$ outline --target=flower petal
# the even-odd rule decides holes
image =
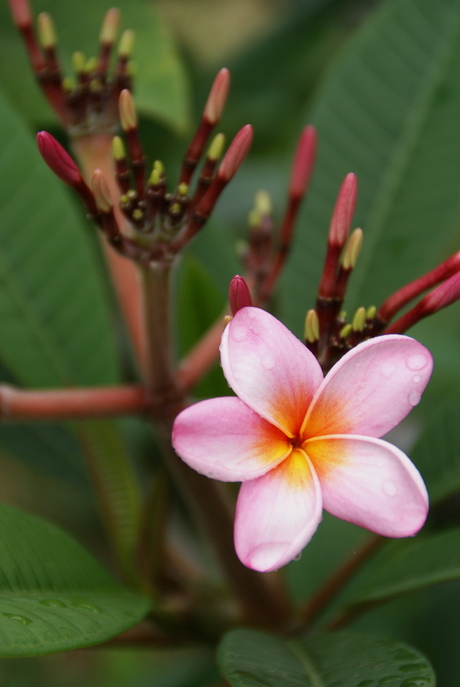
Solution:
[[[360,436],[338,435],[309,440],[304,447],[314,466],[320,480],[323,497],[324,509],[336,516],[387,537],[402,537],[414,535],[424,524],[428,510],[428,497],[425,485],[417,469],[405,454],[394,446],[383,440]]]
[[[230,386],[242,400],[260,415],[274,424],[292,437],[298,433],[310,402],[323,377],[319,364],[314,356],[298,339],[275,318],[260,308],[246,307],[238,311],[224,332],[221,345],[221,360],[224,373]]]
[[[316,394],[304,423],[303,432],[308,436],[350,433],[381,437],[397,425],[419,401],[431,375],[432,367],[432,356],[425,347],[410,337],[398,335],[388,335],[375,338],[359,345],[344,356],[331,370]]]
[[[293,560],[301,551],[315,532],[322,516],[322,503],[320,486],[316,474],[304,452],[297,449],[277,467],[261,477],[244,483],[241,487],[238,498],[235,521],[235,549],[240,560],[248,567],[262,572],[273,571]]]
[[[293,450],[286,436],[278,429],[262,418],[239,399],[234,397],[225,397],[206,400],[191,406],[179,414],[174,423],[172,441],[177,454],[192,468],[209,477],[223,481],[243,481],[259,477],[282,461]]]

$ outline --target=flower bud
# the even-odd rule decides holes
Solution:
[[[243,277],[237,275],[230,281],[229,292],[229,301],[232,314],[235,315],[242,307],[252,306],[252,300],[249,289]]]

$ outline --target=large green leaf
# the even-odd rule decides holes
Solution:
[[[149,116],[158,118],[181,131],[188,125],[187,87],[185,73],[168,31],[153,3],[146,0],[120,0],[115,4],[122,10],[122,28],[132,28],[136,34],[135,59],[138,66],[136,77],[136,103],[140,111]],[[97,42],[101,23],[105,13],[111,5],[104,0],[82,0],[78,4],[59,0],[48,0],[44,3],[31,2],[37,12],[45,10],[51,14],[54,20],[59,39],[59,52],[65,67],[65,73],[70,74],[71,54],[77,50],[82,51],[88,56],[97,54],[98,48]],[[33,123],[50,121],[50,109],[45,105],[37,87],[33,85],[22,41],[11,21],[6,4],[4,0],[0,5],[0,38],[3,48],[3,58],[0,65],[0,77],[13,101]]]
[[[362,574],[356,586],[347,601],[348,608],[355,607],[364,609],[369,605],[383,602],[433,585],[460,579],[460,528],[429,536],[420,536],[412,540],[399,540],[388,543]]]
[[[305,310],[313,305],[325,250],[327,228],[339,185],[345,174],[351,170],[358,175],[360,191],[355,223],[364,229],[364,246],[350,288],[349,306],[379,304],[390,292],[431,267],[454,248],[460,216],[460,198],[458,192],[458,170],[460,166],[460,140],[458,136],[458,113],[460,109],[460,0],[391,0],[384,3],[339,54],[308,115],[319,131],[319,158],[301,227],[286,279],[286,308],[289,324],[300,332]]]
[[[0,616],[0,655],[5,657],[37,655],[90,646],[106,641],[139,622],[148,611],[148,601],[121,588],[84,549],[65,534],[50,524],[5,505],[0,505],[0,587],[1,593]]]
[[[435,687],[435,677],[427,660],[412,648],[384,639],[371,638],[348,633],[323,635],[292,641],[284,641],[263,633],[245,630],[235,630],[226,635],[219,648],[218,661],[222,674],[232,687],[384,687]]]
[[[2,324],[0,339],[0,358],[17,379],[33,386],[85,385],[111,383],[117,379],[117,364],[108,299],[93,246],[63,185],[44,164],[29,133],[15,111],[0,95],[0,175],[2,182],[0,189],[0,313]]]
[[[421,472],[427,485],[431,502],[434,503],[460,490],[460,456],[459,452],[460,440],[460,398],[457,396],[449,400],[435,415],[430,423],[421,435],[416,445],[411,452],[411,457]]]

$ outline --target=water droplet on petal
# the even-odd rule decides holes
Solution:
[[[11,620],[19,622],[24,625],[27,626],[31,624],[32,622],[31,620],[25,617],[20,615],[3,612],[2,615],[7,618]]]
[[[262,366],[267,370],[272,370],[275,366],[275,359],[270,356],[266,356],[262,358]]]
[[[256,316],[256,312],[252,309],[251,309],[247,311],[248,317],[251,319],[255,319]]]
[[[421,399],[421,395],[418,391],[414,390],[410,392],[408,399],[410,405],[415,406],[419,403]]]
[[[407,366],[410,370],[415,371],[421,370],[426,367],[429,361],[427,357],[418,353],[407,358],[406,363]]]
[[[298,553],[293,559],[294,561],[298,561],[300,560],[302,556],[302,552]]]
[[[395,495],[397,491],[397,487],[396,487],[395,483],[390,480],[387,480],[383,482],[382,487],[384,494],[391,497]]]
[[[387,378],[387,379],[391,377],[395,371],[395,364],[389,360],[383,362],[379,369],[380,372],[383,377]]]
[[[247,335],[247,331],[245,327],[240,326],[236,326],[231,329],[231,335],[234,340],[238,342],[244,341],[245,340]]]
[[[421,379],[420,375],[414,375],[413,380],[414,383],[420,383]]]

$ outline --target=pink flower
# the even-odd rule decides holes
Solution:
[[[320,521],[323,508],[338,517],[388,537],[403,537],[415,534],[424,524],[428,508],[427,492],[419,472],[402,451],[379,438],[397,425],[419,401],[432,371],[432,358],[426,348],[411,338],[399,335],[380,336],[359,345],[344,356],[324,378],[319,363],[311,352],[273,316],[258,308],[246,307],[237,312],[223,334],[221,346],[221,362],[227,381],[238,396],[212,399],[195,404],[178,415],[173,430],[173,444],[180,457],[197,471],[220,481],[243,481],[237,501],[234,536],[236,552],[245,565],[259,571],[273,571],[295,558],[311,538]]]

